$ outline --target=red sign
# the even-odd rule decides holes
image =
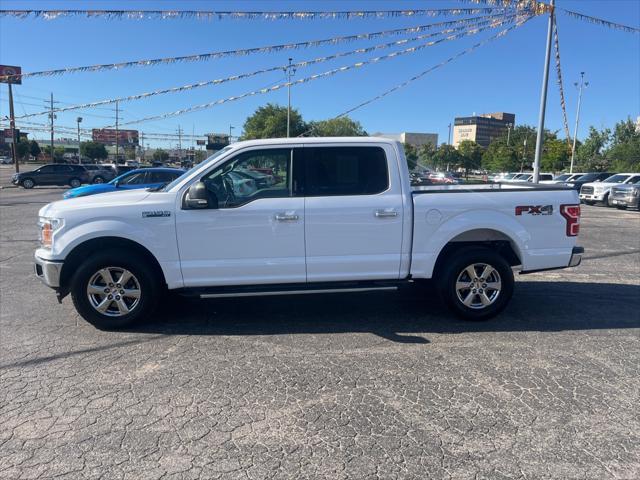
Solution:
[[[116,145],[116,129],[92,129],[92,140],[107,145]],[[139,132],[136,130],[119,130],[117,132],[118,145],[131,146],[135,146],[139,145]]]
[[[9,83],[18,85],[21,84],[21,67],[17,66],[0,65],[0,83]]]

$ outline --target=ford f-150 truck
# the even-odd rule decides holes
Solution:
[[[444,185],[412,188],[402,144],[387,139],[360,137],[254,140],[229,145],[163,188],[109,193],[51,203],[39,211],[41,246],[35,252],[35,272],[46,284],[56,290],[59,301],[70,293],[77,311],[96,327],[108,329],[121,327],[151,315],[166,289],[203,297],[212,297],[354,291],[396,288],[406,283],[433,278],[443,300],[453,311],[464,318],[481,320],[494,316],[506,306],[513,292],[513,269],[524,273],[579,265],[583,249],[575,245],[581,217],[577,191],[562,186],[522,184]],[[237,187],[236,175],[268,167],[275,180],[244,191]]]

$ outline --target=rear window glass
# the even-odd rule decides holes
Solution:
[[[383,192],[388,188],[389,182],[386,157],[383,149],[379,147],[305,147],[305,195],[310,196],[328,196],[369,195]]]

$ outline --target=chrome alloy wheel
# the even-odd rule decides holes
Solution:
[[[117,267],[105,267],[96,272],[88,282],[86,290],[90,303],[95,310],[104,315],[115,317],[122,316],[128,314],[138,306],[141,296],[141,290],[139,281],[131,272],[123,268]]]
[[[499,272],[489,264],[483,263],[474,263],[461,271],[457,278],[455,287],[457,296],[462,304],[469,308],[479,310],[487,307],[493,304],[497,299],[501,291],[502,286],[501,279]]]

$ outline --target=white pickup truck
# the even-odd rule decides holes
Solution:
[[[513,269],[524,273],[579,265],[583,249],[575,246],[581,217],[577,191],[568,188],[549,185],[516,184],[456,185],[412,188],[402,145],[388,139],[362,137],[255,140],[230,145],[161,189],[109,193],[51,203],[40,210],[41,246],[35,252],[35,274],[56,291],[60,301],[70,292],[76,309],[85,319],[101,329],[117,328],[151,315],[166,289],[203,297],[340,292],[396,288],[409,282],[433,278],[445,303],[461,317],[480,320],[494,316],[506,306],[513,292]]]

